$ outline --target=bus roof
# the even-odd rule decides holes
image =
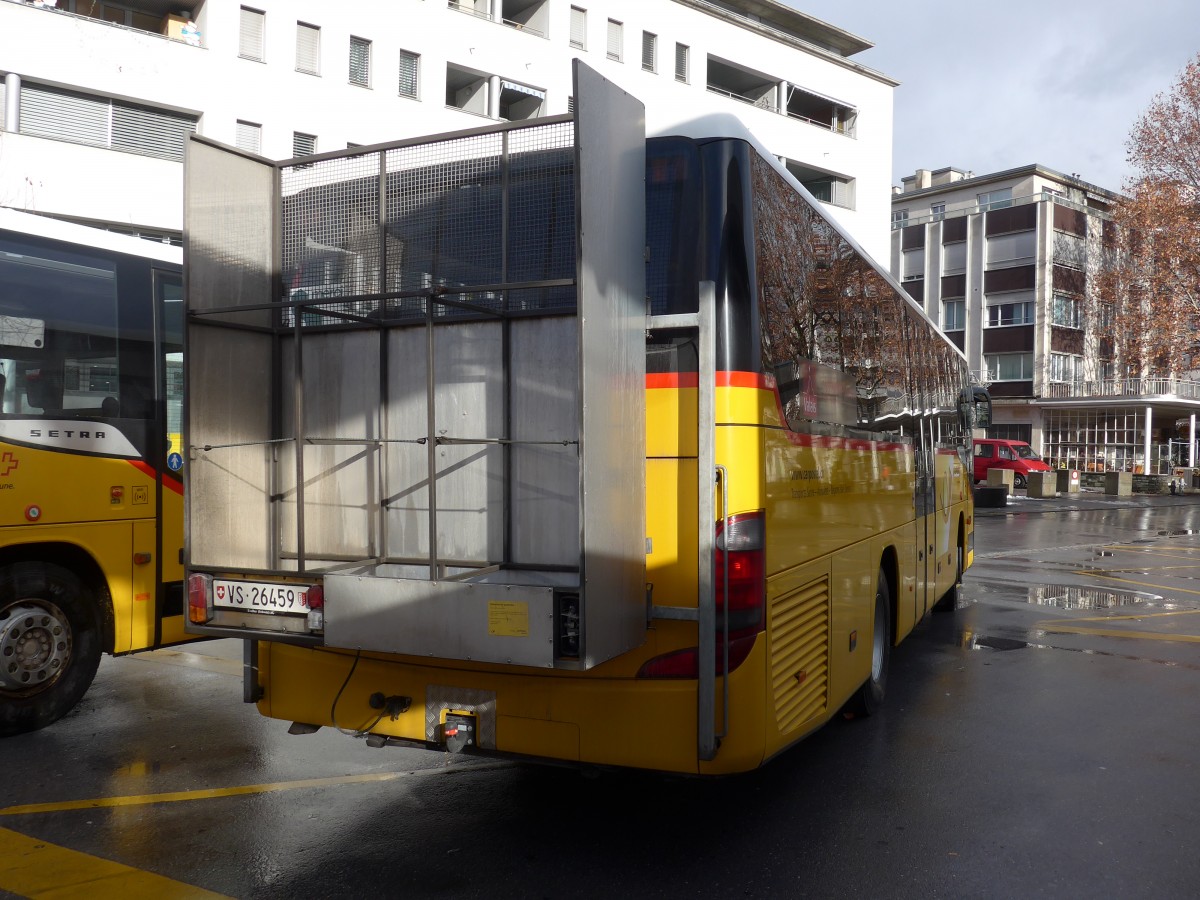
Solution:
[[[182,249],[176,246],[69,222],[10,208],[0,207],[0,230],[6,230],[108,251],[149,258],[167,263],[182,265]]]

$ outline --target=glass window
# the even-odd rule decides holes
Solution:
[[[316,146],[317,138],[313,135],[298,132],[294,132],[293,141],[293,156],[297,157],[315,154],[317,151]]]
[[[977,443],[974,447],[975,456],[983,458],[992,458],[994,454],[994,445],[991,444]]]
[[[986,261],[989,266],[1032,262],[1036,253],[1036,231],[1030,230],[991,236],[987,238],[986,253]]]
[[[1034,291],[1029,290],[990,295],[986,297],[988,327],[997,327],[1034,324],[1035,318],[1035,310]]]
[[[402,49],[400,55],[398,93],[405,97],[416,98],[418,94],[419,55]]]
[[[910,250],[903,251],[902,268],[902,276],[903,280],[915,279],[924,277],[925,270],[924,263],[925,251],[923,247]]]
[[[240,149],[257,154],[261,153],[261,124],[238,120],[236,124],[235,139],[235,146]]]
[[[296,71],[307,74],[320,75],[320,29],[316,26],[298,22],[296,37]]]
[[[1068,295],[1056,293],[1053,298],[1052,305],[1052,324],[1057,326],[1075,329],[1082,329],[1082,303],[1079,298]]]
[[[622,61],[623,55],[623,26],[621,22],[609,19],[607,25],[607,58],[616,61]]]
[[[361,38],[352,36],[350,40],[349,59],[349,83],[365,87],[370,87],[370,70],[371,42]]]
[[[945,331],[963,330],[966,326],[965,315],[965,300],[949,300],[942,303],[942,326]]]
[[[996,209],[1008,207],[1012,206],[1012,190],[1011,187],[978,194],[979,211],[986,211],[990,209]]]
[[[1083,358],[1077,355],[1060,353],[1050,353],[1050,370],[1049,379],[1053,382],[1075,383],[1083,380]]]
[[[241,7],[240,14],[239,41],[239,57],[259,61],[264,61],[264,37],[265,13],[246,7]]]
[[[570,12],[570,46],[579,49],[586,49],[586,10],[578,7],[572,6]]]
[[[943,245],[943,273],[948,274],[956,274],[966,271],[967,249],[967,243],[961,241]]]
[[[0,348],[0,402],[4,413],[61,418],[112,418],[151,419],[154,411],[153,363],[150,358],[149,271],[139,299],[136,282],[125,278],[127,306],[123,312],[118,305],[118,272],[116,264],[81,251],[50,249],[23,240],[0,239],[0,311],[4,338]],[[141,433],[131,430],[126,436],[132,439]]]
[[[689,80],[689,46],[677,43],[675,53],[675,77],[677,81],[687,83]]]
[[[990,381],[1025,381],[1032,380],[1033,374],[1033,353],[1001,353],[1001,354],[984,354],[984,362]]]
[[[644,71],[655,72],[657,64],[656,50],[657,38],[655,34],[648,32],[643,32],[642,41],[642,67]]]
[[[908,210],[894,210],[891,214],[891,223],[893,228],[897,228],[906,226],[908,221]]]
[[[933,221],[939,221],[945,218],[945,203],[933,203],[930,208],[930,211]]]

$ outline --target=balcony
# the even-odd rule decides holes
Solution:
[[[547,37],[549,20],[549,0],[448,0],[448,8],[485,20],[497,22],[511,28],[543,38]]]
[[[997,203],[980,203],[973,200],[921,216],[906,216],[898,218],[894,215],[891,225],[893,231],[909,226],[951,219],[999,208],[1006,208],[1047,201],[1051,201],[1066,208],[1097,216],[1102,220],[1111,220],[1111,214],[1070,200],[1053,192],[1040,192],[1022,197],[1015,197],[1004,202],[1002,207]],[[901,202],[902,195],[893,195],[893,202]]]
[[[1175,398],[1185,400],[1200,401],[1200,382],[1187,379],[1165,378],[1116,378],[1094,381],[1085,381],[1049,383],[1044,386],[1043,399],[1143,398]]]
[[[743,103],[849,137],[855,137],[857,110],[853,107],[737,64],[710,55],[707,59],[707,91]]]
[[[193,21],[185,16],[177,14],[179,7],[177,0],[127,0],[119,3],[100,0],[46,0],[40,11],[93,21],[99,24],[157,35],[194,46],[201,46],[201,36]],[[2,2],[33,6],[25,0],[0,0]],[[203,3],[196,1],[194,13],[198,18]]]

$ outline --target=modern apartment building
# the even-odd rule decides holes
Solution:
[[[1109,211],[1116,193],[1036,164],[982,176],[952,168],[918,171],[893,192],[890,271],[962,350],[993,396],[995,417],[988,436],[1027,440],[1055,467],[1091,472],[1117,471],[1169,475],[1174,465],[1196,466],[1196,413],[1200,406],[1200,385],[1186,378],[1148,378],[1128,369],[1113,338],[1114,329],[1131,325],[1113,321],[1113,305],[1100,293],[1097,275],[1113,235]]]
[[[571,60],[577,57],[647,104],[647,133],[702,133],[710,116],[734,115],[816,195],[869,252],[882,259],[887,250],[887,191],[890,179],[893,80],[852,60],[871,43],[775,0],[350,0],[335,4],[312,0],[197,0],[185,9],[178,0],[45,0],[41,4],[0,0],[0,103],[4,111],[0,141],[0,205],[150,234],[178,235],[182,218],[181,160],[184,136],[193,131],[277,160],[509,120],[565,113],[571,109]]]

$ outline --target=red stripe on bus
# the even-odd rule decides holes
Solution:
[[[152,480],[157,479],[158,474],[157,470],[143,461],[139,460],[127,460],[130,464]],[[168,475],[164,475],[162,480],[164,487],[182,496],[183,492],[183,486],[181,482]]]
[[[758,373],[741,371],[717,371],[714,384],[719,387],[732,387],[753,388],[771,390],[774,386],[774,377]],[[645,383],[647,388],[694,388],[698,386],[698,374],[694,372],[684,372],[680,373],[647,373]]]

